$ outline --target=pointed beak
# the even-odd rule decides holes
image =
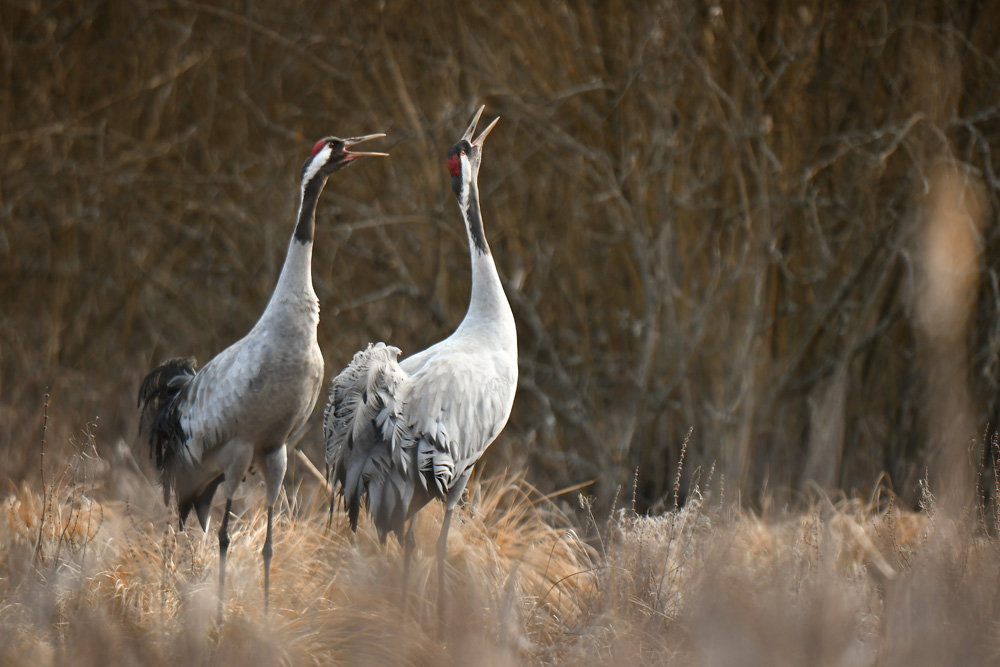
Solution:
[[[471,142],[475,130],[478,122],[485,108],[485,104],[479,108],[467,129],[461,139],[463,140]]]
[[[378,152],[368,152],[354,151],[348,150],[353,146],[369,140],[387,136],[383,133],[367,135],[345,139],[343,141],[348,159],[352,160],[364,156],[388,156],[388,153]]]
[[[484,140],[496,125],[500,119],[498,116],[472,143],[473,146],[476,146],[481,148]]]
[[[462,138],[463,140],[468,141],[474,146],[481,147],[484,140],[499,120],[498,116],[474,141],[472,138],[479,120],[485,108],[483,104],[478,110]]]

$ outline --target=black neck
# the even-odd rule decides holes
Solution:
[[[470,190],[467,202],[466,210],[464,211],[468,232],[475,248],[479,254],[489,254],[490,250],[485,236],[480,207],[478,188],[474,183],[470,185]]]
[[[326,181],[326,177],[318,177],[313,179],[304,187],[297,223],[294,231],[293,238],[301,243],[310,243],[314,240],[315,224],[315,215],[318,200]]]

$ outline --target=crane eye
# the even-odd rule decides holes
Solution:
[[[463,149],[461,152],[461,155],[465,156],[466,154],[466,153]]]

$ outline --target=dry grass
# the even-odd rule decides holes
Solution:
[[[265,525],[259,485],[250,484],[231,544],[225,621],[215,626],[217,546],[213,529],[176,532],[173,518],[153,504],[144,508],[102,496],[101,475],[137,475],[126,468],[107,468],[88,442],[43,493],[26,485],[10,490],[0,520],[0,665],[109,664],[441,664],[914,665],[993,664],[1000,655],[999,541],[985,507],[958,519],[942,516],[928,491],[923,512],[902,511],[886,493],[882,502],[832,501],[820,496],[799,512],[769,509],[760,514],[722,509],[716,500],[722,485],[691,488],[686,506],[651,517],[621,508],[605,521],[594,519],[595,548],[586,547],[566,516],[517,475],[506,474],[477,482],[459,511],[450,538],[447,588],[451,604],[445,642],[435,641],[434,548],[442,508],[434,504],[419,517],[409,609],[399,610],[400,551],[392,540],[383,548],[367,521],[352,535],[339,511],[328,527],[325,492],[304,482],[283,504],[277,521],[271,615],[262,611],[260,550]]]
[[[511,664],[548,646],[567,624],[577,623],[594,579],[576,575],[590,570],[590,557],[565,518],[518,476],[509,475],[474,485],[476,496],[457,513],[449,544],[448,589],[453,610],[445,648],[435,642],[434,546],[442,512],[434,505],[419,516],[408,613],[399,611],[400,552],[393,540],[384,548],[366,521],[353,536],[340,512],[328,527],[325,496],[318,488],[301,488],[292,507],[285,501],[277,521],[271,616],[264,617],[261,602],[261,549],[266,524],[259,489],[248,492],[230,547],[225,624],[215,628],[217,545],[214,529],[175,531],[175,520],[160,510],[143,514],[121,500],[95,501],[96,486],[64,470],[43,494],[23,484],[4,500],[0,552],[0,624],[1,664],[60,664],[71,655],[75,664],[98,664],[111,655],[120,665],[121,655],[150,664],[209,659],[215,664],[329,664],[436,664],[442,659],[480,656]],[[102,468],[96,458],[84,462],[82,453],[76,464],[89,471]]]

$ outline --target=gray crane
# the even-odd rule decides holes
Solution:
[[[390,530],[404,548],[402,604],[405,604],[410,558],[415,545],[412,517],[433,498],[445,502],[445,512],[437,547],[439,633],[444,626],[444,569],[450,520],[475,464],[504,427],[512,410],[518,375],[516,325],[484,233],[477,182],[484,140],[499,119],[494,120],[475,140],[471,140],[484,107],[480,108],[460,141],[449,150],[447,161],[452,186],[465,224],[471,257],[472,289],[469,309],[454,334],[425,350],[398,362],[399,349],[379,342],[355,354],[351,363],[333,380],[324,418],[325,457],[333,490],[331,512],[337,495],[343,501],[352,529],[356,529],[362,498],[382,541]]]
[[[267,531],[263,549],[265,613],[269,603],[273,508],[285,475],[288,439],[305,424],[315,405],[321,388],[324,365],[317,339],[320,306],[312,284],[311,265],[317,201],[330,175],[363,156],[382,156],[386,153],[351,152],[352,146],[385,134],[376,134],[346,139],[328,137],[317,142],[302,168],[301,197],[297,220],[277,286],[261,318],[246,336],[223,351],[197,372],[194,358],[169,359],[146,376],[139,389],[140,431],[148,433],[149,444],[161,477],[165,503],[169,505],[172,492],[176,497],[181,531],[192,508],[205,530],[213,497],[220,484],[224,484],[226,502],[219,532],[219,620],[222,615],[229,536],[228,531],[233,496],[253,463],[263,471],[267,497]]]

